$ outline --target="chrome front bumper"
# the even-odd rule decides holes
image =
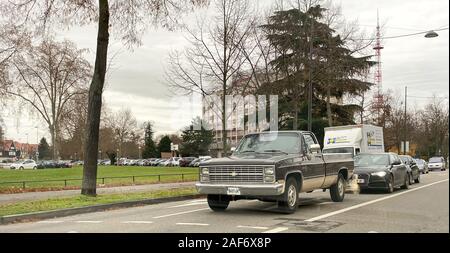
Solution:
[[[278,196],[284,193],[284,187],[285,189],[284,183],[265,184],[249,185],[238,185],[216,184],[200,183],[196,183],[196,188],[200,194],[208,194],[227,195],[228,187],[235,188],[239,188],[240,196]]]

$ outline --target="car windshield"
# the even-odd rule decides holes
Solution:
[[[437,157],[433,158],[432,158],[428,161],[431,163],[438,163],[442,162],[442,159]]]
[[[258,134],[254,134],[245,136],[241,141],[238,148],[236,149],[235,153],[239,154],[255,152],[256,153],[276,152],[287,153],[300,153],[300,148],[299,137],[297,133],[262,133]]]
[[[355,165],[357,166],[364,167],[376,165],[386,166],[389,165],[389,156],[386,154],[361,154],[355,157]]]
[[[353,154],[354,150],[352,147],[342,147],[340,148],[335,148],[325,149],[324,148],[323,153],[348,153]]]

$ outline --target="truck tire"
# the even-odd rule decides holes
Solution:
[[[207,197],[207,201],[209,206],[212,210],[217,212],[224,211],[226,210],[229,204],[230,200],[228,196],[216,195],[208,195]]]
[[[297,208],[298,204],[298,199],[299,189],[298,184],[295,178],[293,177],[289,177],[287,181],[286,180],[285,190],[281,201],[278,201],[278,206],[279,208],[283,213],[290,214],[295,212]]]
[[[330,187],[330,195],[333,202],[341,202],[344,200],[345,194],[345,188],[346,188],[345,184],[345,180],[342,174],[340,172],[338,175],[337,183]]]

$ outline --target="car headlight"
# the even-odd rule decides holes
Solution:
[[[201,174],[204,175],[209,175],[209,168],[206,167],[201,169]]]
[[[264,170],[264,174],[267,175],[273,175],[274,173],[274,168],[272,167],[265,167]]]
[[[371,175],[375,176],[382,177],[386,176],[387,173],[384,171],[379,171],[381,172],[371,173]]]

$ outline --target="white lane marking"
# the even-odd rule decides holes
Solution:
[[[74,221],[77,223],[89,223],[96,224],[104,222],[102,221]]]
[[[311,222],[319,220],[326,218],[352,210],[369,205],[382,201],[396,197],[400,196],[401,195],[419,190],[425,188],[438,184],[448,181],[450,181],[448,179],[436,182],[416,188],[412,189],[392,195],[366,202],[346,208],[326,214],[305,220],[305,222]]]
[[[367,233],[379,233],[376,231],[370,231]]]
[[[66,233],[79,233],[76,231],[69,231]]]
[[[184,207],[198,205],[203,205],[207,204],[206,202],[202,203],[204,202],[194,202],[196,203],[191,203],[179,205],[168,207],[169,208],[173,208]]]
[[[204,202],[207,202],[207,200],[205,199],[199,199],[197,200],[193,200],[188,203]]]
[[[49,220],[43,220],[45,221],[40,221],[36,223],[45,224],[59,224],[64,222],[65,221],[61,221],[53,220],[55,221]]]
[[[265,230],[269,229],[268,227],[264,227],[252,226],[246,226],[240,225],[236,227],[239,228],[249,228],[254,229]]]
[[[267,231],[261,232],[264,233],[277,233],[288,230],[288,228],[286,227],[278,227]]]
[[[154,217],[152,218],[157,219],[173,216],[180,215],[190,213],[196,212],[200,211],[209,210],[209,208],[202,208],[204,209],[199,209],[188,211],[176,213],[170,214],[159,216]]]
[[[155,222],[149,221],[124,221],[120,223],[127,224],[151,224]]]
[[[211,224],[197,223],[176,223],[176,225],[180,225],[191,226],[208,226]]]

